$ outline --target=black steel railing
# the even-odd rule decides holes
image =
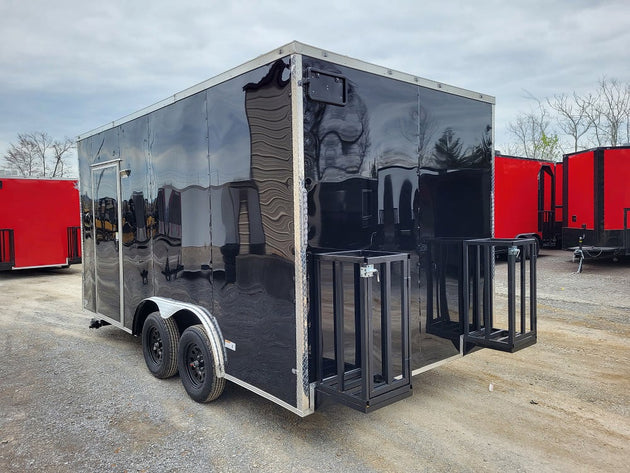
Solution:
[[[344,251],[316,255],[314,259],[316,340],[317,360],[316,366],[317,392],[364,412],[386,405],[411,394],[409,315],[409,290],[410,278],[409,257],[408,253],[392,253],[369,251]]]
[[[463,300],[471,302],[463,304],[464,342],[504,351],[514,352],[536,343],[537,333],[536,274],[536,239],[511,240],[493,239],[467,240],[463,242]],[[507,327],[499,328],[497,322],[498,317],[494,314],[494,286],[493,282],[494,262],[494,253],[497,248],[507,248],[507,320],[503,320]],[[517,298],[519,302],[517,311]]]

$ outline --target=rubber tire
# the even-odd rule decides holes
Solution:
[[[185,330],[180,338],[178,358],[178,364],[181,382],[189,396],[197,402],[204,403],[212,401],[219,397],[225,388],[225,378],[217,377],[215,371],[215,361],[209,338],[202,325],[193,325]]]
[[[163,379],[169,378],[175,375],[178,370],[177,359],[179,340],[179,330],[173,318],[163,319],[158,312],[153,312],[148,316],[143,325],[142,334],[142,344],[145,361],[148,369],[156,378]]]
[[[535,249],[534,249],[536,257],[538,257],[539,256],[541,244],[539,239],[536,237],[534,237],[535,241]],[[530,260],[530,255],[529,251],[525,251],[525,254],[526,260]]]

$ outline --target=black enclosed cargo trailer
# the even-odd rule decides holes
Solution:
[[[411,395],[411,377],[483,346],[512,352],[536,342],[535,259],[518,259],[519,251],[533,251],[534,240],[492,240],[493,98],[383,68],[294,42],[139,112],[79,137],[78,144],[83,221],[83,305],[95,315],[93,325],[111,324],[142,337],[146,364],[157,378],[179,374],[188,393],[199,402],[217,398],[227,380],[238,383],[300,415],[309,415],[324,396],[366,411]],[[493,252],[496,245],[508,247],[510,302],[504,318],[493,316]],[[111,223],[95,230],[94,220]]]

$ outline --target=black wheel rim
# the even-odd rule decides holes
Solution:
[[[161,335],[159,330],[155,327],[151,327],[147,335],[147,342],[150,356],[152,361],[157,364],[161,363],[163,356],[163,343]]]
[[[186,362],[187,372],[190,379],[195,386],[203,385],[206,376],[205,367],[205,362],[202,350],[200,348],[197,344],[192,343],[187,346],[186,353]]]

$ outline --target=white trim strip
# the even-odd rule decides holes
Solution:
[[[422,373],[438,367],[456,359],[462,358],[462,354],[457,354],[434,363],[419,368],[412,371],[412,377]]]
[[[12,270],[26,270],[30,269],[51,268],[60,268],[66,266],[68,266],[68,259],[66,258],[65,262],[61,263],[57,263],[45,265],[31,266],[14,266],[10,269]],[[81,263],[76,263],[79,264]]]
[[[315,410],[311,409],[305,411],[301,410],[270,394],[252,385],[233,376],[226,373],[224,377],[225,379],[243,387],[255,393],[264,398],[269,400],[294,413],[302,417],[312,414]],[[313,389],[310,390],[313,392]]]

